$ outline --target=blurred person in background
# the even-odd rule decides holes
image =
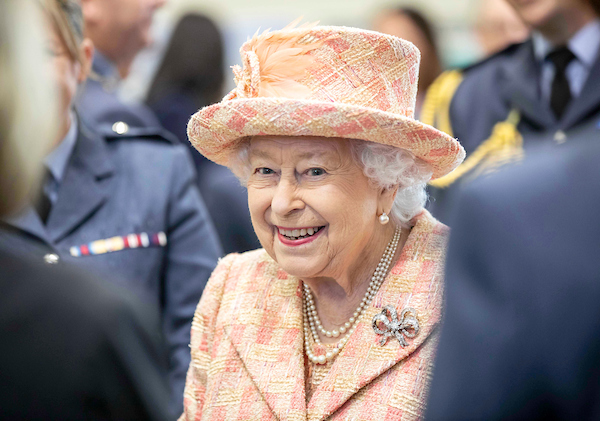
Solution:
[[[421,61],[419,71],[418,91],[416,105],[416,113],[419,114],[423,99],[429,87],[442,71],[442,65],[437,45],[434,27],[421,11],[408,7],[400,7],[384,10],[375,18],[373,28],[375,31],[395,36],[409,41],[416,45],[421,53]]]
[[[529,35],[529,29],[512,7],[508,4],[506,0],[483,0],[479,3],[475,26],[476,37],[482,51],[483,57],[488,57],[501,51],[510,45],[520,43],[525,41]]]
[[[50,151],[44,159],[45,173],[42,190],[33,204],[17,215],[5,219],[7,230],[0,234],[0,242],[28,253],[52,266],[70,262],[95,273],[101,273],[137,295],[142,300],[161,309],[162,332],[168,347],[169,363],[169,380],[173,394],[172,413],[181,411],[185,373],[190,361],[189,332],[196,303],[221,252],[219,242],[197,189],[194,170],[186,147],[156,135],[140,136],[133,133],[116,134],[109,130],[105,132],[91,128],[74,112],[73,101],[89,70],[93,51],[93,43],[83,36],[83,22],[79,0],[47,0],[48,15],[52,23],[46,39],[50,67],[54,70],[59,91],[60,105],[57,119],[59,130]]]
[[[67,266],[49,266],[18,251],[14,245],[3,241],[0,245],[0,394],[1,418],[12,420],[72,420],[81,419],[166,421],[168,390],[160,337],[155,333],[159,320],[155,309],[141,304],[128,293]],[[59,69],[54,66],[60,62],[75,71],[79,64],[68,65],[69,60],[63,61],[66,49],[59,51],[50,39],[43,40],[42,30],[58,31],[51,17],[60,15],[58,7],[69,7],[68,2],[44,2],[45,20],[36,2],[25,0],[5,0],[0,3],[0,77],[2,84],[0,91],[0,215],[4,217],[20,210],[37,193],[44,155],[52,148],[58,127],[56,115],[58,106],[53,100],[52,79],[44,77]],[[65,86],[58,86],[59,93]]]
[[[193,148],[187,138],[187,124],[192,114],[202,107],[221,101],[224,75],[223,62],[223,44],[220,30],[210,18],[199,14],[187,14],[179,21],[170,40],[168,47],[148,92],[146,102],[156,115],[163,127],[178,137],[181,142],[189,147],[196,166],[199,187],[220,238],[225,253],[242,252],[258,248],[259,244],[253,229],[247,204],[247,192],[230,170],[205,158]]]
[[[524,43],[514,45],[480,63],[461,72],[455,71],[442,75],[431,87],[421,116],[423,120],[460,139],[467,152],[467,160],[451,174],[432,183],[430,211],[444,222],[450,221],[460,186],[505,164],[520,160],[530,147],[541,144],[551,144],[559,148],[564,142],[587,141],[597,134],[600,115],[600,21],[597,14],[598,0],[507,0],[522,20],[532,28],[532,36]]]
[[[154,13],[165,4],[167,0],[81,0],[85,21],[85,36],[93,42],[96,50],[93,62],[92,73],[78,97],[77,103],[79,111],[92,124],[108,125],[118,133],[128,132],[132,128],[160,128],[160,123],[154,114],[146,105],[139,103],[124,103],[118,96],[119,82],[128,75],[133,61],[138,53],[152,42],[150,30]]]
[[[558,153],[552,149],[530,155],[523,163],[476,181],[464,188],[453,225],[447,260],[445,312],[426,419],[431,421],[496,420],[600,420],[600,231],[597,213],[600,206],[600,143],[597,132],[584,139],[564,145]]]

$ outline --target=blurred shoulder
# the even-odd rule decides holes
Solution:
[[[100,125],[88,130],[102,139],[106,145],[114,154],[123,158],[122,163],[137,167],[156,167],[163,168],[167,166],[172,166],[174,161],[179,165],[190,168],[193,166],[188,149],[177,140],[172,134],[161,128],[144,128],[132,127],[121,121],[111,125]]]
[[[534,204],[541,206],[551,205],[545,212],[550,212],[566,206],[565,201],[588,206],[599,201],[594,198],[600,197],[600,179],[597,175],[597,163],[600,158],[600,143],[588,139],[563,145],[558,152],[556,148],[542,147],[531,150],[525,160],[475,181],[465,188],[462,194],[462,200],[473,206],[483,209],[491,213],[506,212],[528,212],[537,208]]]
[[[509,65],[520,59],[520,55],[522,51],[530,48],[531,42],[529,41],[517,44],[513,44],[498,52],[482,60],[462,69],[463,79],[463,83],[475,83],[473,82],[498,77],[498,73],[504,66]]]
[[[169,132],[159,127],[131,127],[126,122],[118,121],[111,125],[107,124],[97,125],[95,129],[101,136],[105,138],[107,142],[123,145],[132,145],[166,147],[175,147],[182,146],[180,142]]]

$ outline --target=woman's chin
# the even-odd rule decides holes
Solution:
[[[300,258],[291,258],[286,256],[286,257],[276,259],[277,262],[282,269],[288,274],[298,278],[304,279],[313,278],[319,276],[322,268],[317,266],[314,261],[307,260]]]

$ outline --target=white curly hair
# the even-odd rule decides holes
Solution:
[[[426,185],[432,175],[432,170],[428,164],[422,160],[417,158],[409,151],[395,147],[356,139],[349,139],[352,155],[358,165],[362,167],[365,176],[377,187],[385,189],[392,189],[398,186],[398,190],[390,214],[392,221],[402,226],[408,226],[410,221],[423,210],[427,199]],[[239,179],[243,186],[247,186],[247,182],[252,170],[249,159],[250,137],[241,142],[232,156],[228,165]]]

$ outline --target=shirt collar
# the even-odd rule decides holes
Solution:
[[[114,63],[107,58],[107,57],[97,50],[95,50],[92,66],[92,70],[97,74],[103,77],[119,78],[118,70]]]
[[[567,45],[571,51],[579,61],[587,67],[591,67],[595,61],[600,47],[600,19],[596,19],[589,23],[579,30],[569,41]],[[542,36],[539,32],[535,31],[532,35],[533,47],[535,57],[539,62],[543,62],[547,55],[554,47],[551,42]]]
[[[51,173],[55,180],[59,183],[62,181],[66,167],[71,156],[76,143],[78,122],[75,114],[71,112],[71,125],[65,137],[60,143],[45,159],[45,165]]]

